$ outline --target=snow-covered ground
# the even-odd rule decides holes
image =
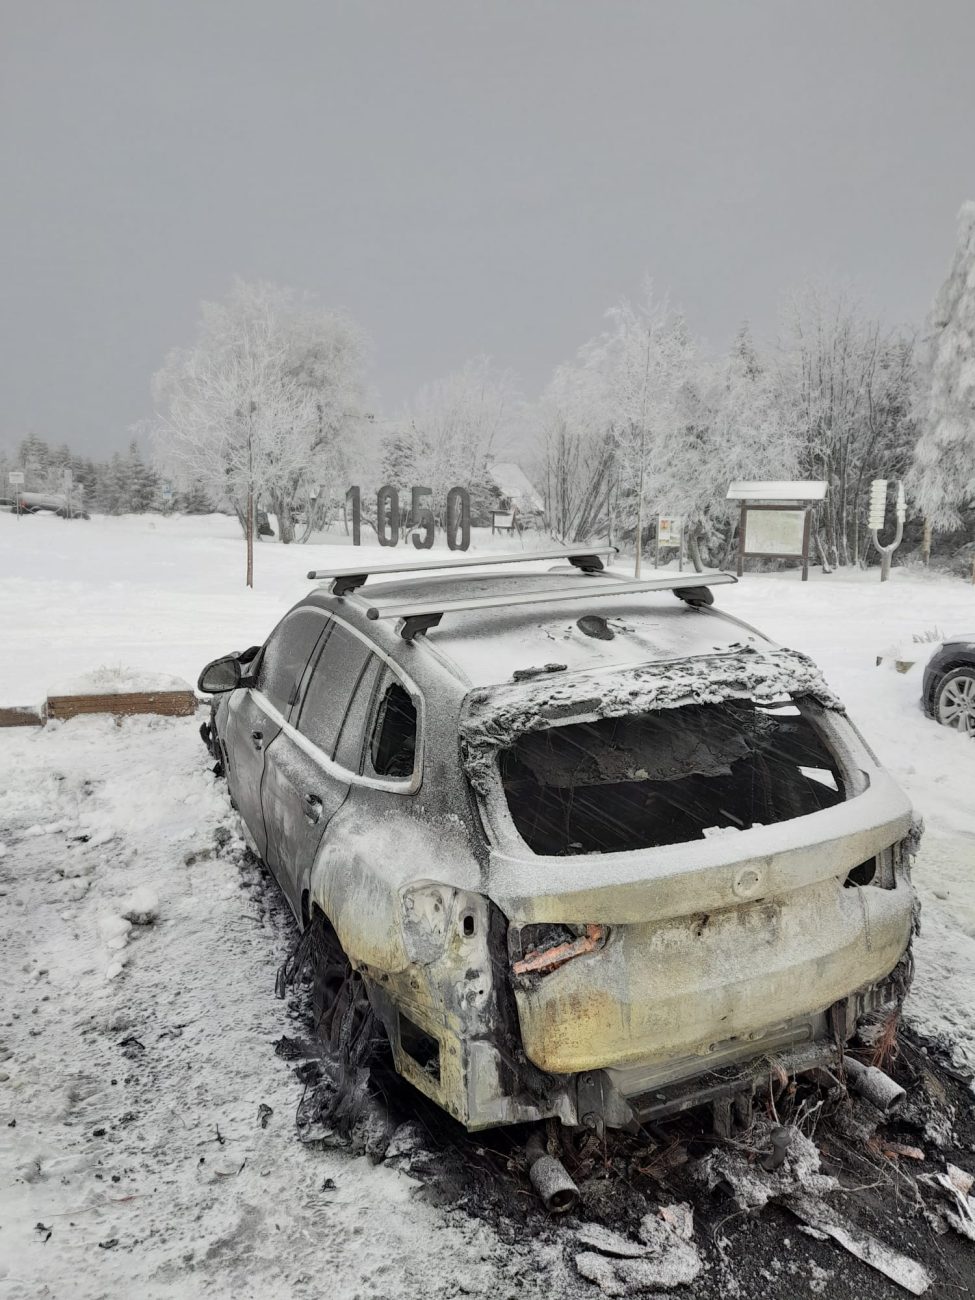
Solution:
[[[433,1208],[404,1175],[330,1152],[306,1152],[295,1139],[293,1119],[300,1089],[289,1064],[273,1053],[273,1042],[289,1031],[286,1005],[273,999],[273,975],[293,934],[284,909],[247,866],[224,790],[210,775],[193,719],[88,719],[0,733],[0,922],[5,982],[0,1034],[0,1292],[18,1297],[78,1295],[404,1296],[585,1294],[553,1242],[513,1250],[484,1225]],[[343,538],[307,547],[258,547],[255,591],[243,587],[243,548],[235,521],[221,517],[93,519],[89,522],[0,516],[0,704],[33,705],[61,684],[93,674],[132,682],[149,673],[194,680],[205,660],[263,639],[285,609],[307,590],[306,569],[351,558]],[[975,744],[926,720],[918,705],[921,667],[930,647],[918,645],[918,665],[904,676],[875,657],[925,634],[975,629],[975,589],[957,580],[899,570],[882,586],[877,573],[752,576],[717,593],[719,604],[816,659],[876,751],[913,799],[928,828],[915,876],[925,909],[911,1013],[925,1031],[951,1033],[960,1054],[975,1065]],[[262,1128],[257,1113],[262,1102],[274,1112]]]
[[[18,1300],[169,1295],[395,1297],[427,1296],[536,1294],[515,1281],[529,1262],[463,1213],[449,1217],[425,1204],[413,1181],[389,1168],[302,1147],[295,1137],[294,1114],[301,1090],[288,1061],[274,1055],[274,1041],[297,1031],[274,994],[274,972],[295,937],[287,909],[246,862],[224,786],[212,776],[193,720],[131,718],[118,727],[103,715],[2,736],[3,792],[0,796],[0,915],[3,922],[4,993],[0,1035],[0,1294]],[[553,1284],[561,1273],[561,1256],[552,1256]],[[260,1106],[273,1111],[262,1128]]]

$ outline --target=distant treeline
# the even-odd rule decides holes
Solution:
[[[114,515],[170,510],[196,514],[209,513],[216,508],[202,486],[196,485],[187,491],[166,493],[164,482],[158,472],[145,460],[137,442],[132,441],[126,451],[114,453],[108,460],[100,461],[77,455],[66,445],[52,446],[34,433],[23,440],[13,454],[0,451],[0,498],[12,497],[15,491],[9,485],[8,471],[17,470],[24,472],[23,490],[30,492],[61,493],[64,489],[64,470],[70,470],[75,491],[80,487],[85,511]]]

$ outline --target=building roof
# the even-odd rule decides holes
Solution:
[[[541,495],[518,464],[514,462],[497,462],[489,467],[489,474],[504,497],[509,498],[521,511],[541,511],[544,507],[544,501]]]

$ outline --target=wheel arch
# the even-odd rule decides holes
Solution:
[[[930,666],[930,674],[927,684],[927,701],[929,713],[933,716],[938,692],[945,677],[958,669],[969,668],[975,673],[975,654],[970,651],[961,651],[943,660],[939,658],[936,664]]]
[[[954,660],[943,666],[939,666],[938,672],[932,682],[930,692],[930,710],[932,718],[942,725],[938,712],[939,696],[948,678],[959,672],[965,673],[975,680],[975,659],[971,655]]]

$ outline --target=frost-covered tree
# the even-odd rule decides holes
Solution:
[[[565,540],[580,540],[599,533],[645,542],[659,514],[684,516],[694,563],[727,556],[737,517],[724,498],[732,479],[790,476],[796,463],[794,427],[782,408],[776,377],[760,358],[746,330],[742,332],[728,357],[715,362],[701,357],[685,321],[648,295],[640,306],[623,302],[609,313],[607,330],[582,348],[575,362],[558,368],[538,410],[545,448],[545,473],[552,529]]]
[[[157,412],[154,430],[157,460],[182,489],[200,485],[213,499],[229,501],[244,526],[257,499],[277,516],[280,540],[293,540],[295,516],[344,496],[344,453],[361,420],[366,348],[363,334],[343,316],[317,308],[288,289],[238,280],[226,302],[203,304],[196,343],[190,348],[172,353],[152,383]]]
[[[934,530],[949,530],[961,521],[961,509],[975,503],[975,202],[966,202],[959,213],[956,251],[949,275],[935,301],[929,321],[923,364],[920,409],[921,428],[910,483],[912,494]]]
[[[689,547],[697,564],[705,551],[712,563],[727,565],[732,557],[739,514],[738,505],[725,500],[728,486],[734,480],[782,480],[796,477],[798,447],[791,405],[783,399],[776,374],[755,346],[747,326],[742,327],[726,357],[701,363],[698,379],[699,399],[694,423],[689,427],[683,456],[674,462],[675,493],[688,517]]]
[[[496,370],[487,358],[472,359],[459,371],[424,386],[396,422],[395,430],[384,439],[382,468],[385,480],[402,490],[415,485],[432,489],[434,514],[443,523],[448,491],[456,485],[469,490],[474,514],[483,514],[495,491],[487,467],[499,448],[506,442],[513,422],[518,419],[518,402],[512,375]]]
[[[791,300],[786,313],[785,329],[779,343],[778,374],[784,408],[788,407],[796,429],[799,477],[828,482],[827,498],[818,512],[814,533],[817,547],[824,564],[856,564],[864,550],[866,501],[872,477],[899,478],[906,472],[915,437],[912,410],[916,377],[914,337],[885,329],[879,321],[868,318],[847,292],[813,284]]]
[[[546,450],[547,491],[552,529],[566,540],[580,540],[599,529],[636,538],[638,556],[661,492],[666,490],[662,482],[693,401],[694,346],[683,319],[672,315],[648,293],[642,304],[623,301],[607,314],[608,327],[582,347],[575,361],[558,369],[539,409]]]
[[[619,485],[616,470],[616,441],[607,411],[602,377],[577,362],[558,367],[534,414],[541,434],[539,478],[544,484],[549,529],[556,537],[569,544],[611,531],[610,516],[614,494],[618,496]]]

